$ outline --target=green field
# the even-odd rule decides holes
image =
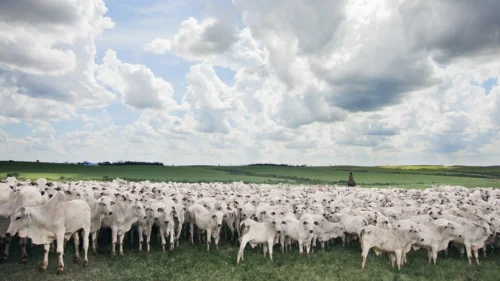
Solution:
[[[361,271],[361,252],[358,244],[343,248],[339,240],[324,252],[318,250],[309,257],[299,255],[298,248],[294,247],[292,251],[283,255],[277,244],[274,248],[274,262],[264,258],[260,248],[251,249],[248,245],[245,251],[245,261],[236,266],[237,246],[227,241],[223,241],[219,253],[214,249],[208,254],[204,244],[191,245],[184,239],[179,247],[172,252],[162,253],[156,239],[152,239],[151,251],[149,254],[137,252],[137,239],[132,246],[125,242],[124,256],[111,257],[109,247],[100,248],[96,256],[89,254],[89,267],[83,268],[81,264],[72,264],[73,246],[65,247],[65,272],[61,275],[56,275],[57,263],[57,255],[50,253],[48,271],[42,274],[37,270],[43,255],[43,247],[37,246],[30,251],[27,264],[19,264],[19,248],[14,246],[8,261],[0,265],[0,280],[26,281],[63,280],[142,280],[184,280],[223,281],[246,280],[254,281],[265,280],[342,280],[346,281],[377,280],[432,280],[436,281],[455,280],[499,280],[500,264],[500,256],[498,252],[486,258],[481,256],[481,267],[469,266],[466,258],[461,258],[456,249],[451,250],[448,259],[441,252],[436,266],[428,264],[425,250],[408,253],[408,264],[400,271],[391,269],[389,259],[386,255],[377,257],[372,251],[368,256],[366,272]]]
[[[436,266],[427,264],[427,254],[424,249],[408,255],[409,264],[399,271],[391,269],[388,256],[377,257],[371,252],[368,258],[366,272],[361,271],[361,252],[357,243],[345,248],[337,243],[324,252],[318,251],[309,257],[300,256],[296,247],[289,253],[282,255],[278,246],[274,246],[274,262],[264,259],[261,249],[247,247],[243,263],[236,267],[237,245],[224,240],[220,251],[207,254],[203,244],[190,245],[184,237],[179,248],[166,254],[162,254],[156,239],[152,239],[152,253],[137,253],[137,241],[131,246],[126,242],[124,257],[111,257],[109,246],[102,247],[96,256],[90,255],[88,269],[72,262],[73,246],[65,247],[65,274],[56,277],[57,257],[51,253],[48,272],[38,273],[38,266],[42,258],[43,250],[39,245],[30,250],[30,258],[27,264],[19,264],[19,249],[16,242],[12,245],[10,259],[0,266],[0,280],[107,280],[204,280],[308,280],[444,280],[500,280],[500,255],[496,253],[485,258],[481,255],[482,267],[468,266],[466,258],[461,258],[456,249],[451,249],[449,258],[444,258],[441,252]],[[18,173],[20,177],[34,179],[42,177],[54,180],[110,180],[117,177],[130,180],[198,182],[202,181],[272,183],[286,182],[294,184],[344,184],[349,172],[353,172],[357,184],[368,187],[385,187],[424,188],[431,185],[450,184],[471,187],[500,187],[500,167],[387,166],[381,167],[360,167],[342,166],[320,167],[246,166],[190,166],[178,167],[146,166],[104,166],[92,167],[69,164],[58,164],[23,162],[0,162],[0,178],[12,173]],[[103,245],[110,245],[105,240]]]
[[[453,185],[461,185],[467,187],[500,187],[500,166],[486,167],[451,166],[390,166],[370,167],[348,166],[312,167],[260,166],[105,166],[86,166],[71,164],[37,163],[30,162],[0,162],[0,178],[12,173],[18,173],[21,178],[35,179],[42,177],[52,180],[97,180],[101,181],[110,180],[117,177],[129,180],[173,181],[192,182],[211,182],[216,181],[223,182],[242,181],[248,183],[276,183],[283,182],[295,184],[334,184],[345,185],[350,171],[352,171],[356,182],[359,186],[373,187],[387,187],[424,188],[434,185],[446,184]]]

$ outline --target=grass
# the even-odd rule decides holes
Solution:
[[[449,184],[470,187],[500,187],[500,166],[480,167],[458,166],[386,166],[372,167],[350,166],[308,167],[258,166],[129,166],[86,166],[70,164],[39,163],[29,162],[0,162],[0,178],[10,173],[19,173],[22,178],[36,179],[42,177],[52,180],[110,180],[117,177],[129,180],[173,181],[194,182],[223,182],[242,181],[248,183],[273,183],[284,182],[298,184],[345,184],[348,177],[348,173],[352,171],[357,185],[370,187],[386,187],[390,186],[410,188],[425,188],[431,185]]]
[[[55,274],[57,267],[57,258],[55,254],[49,253],[49,266],[46,273],[39,273],[38,267],[43,255],[43,248],[37,245],[32,251],[27,264],[19,264],[19,248],[13,247],[8,261],[0,265],[0,280],[26,281],[33,280],[39,281],[50,280],[144,280],[201,280],[205,281],[216,280],[340,280],[348,281],[377,280],[497,280],[500,269],[500,257],[497,253],[486,258],[481,257],[481,267],[468,266],[466,258],[461,258],[455,248],[450,253],[450,257],[445,258],[441,252],[436,266],[427,264],[427,255],[425,251],[411,252],[408,256],[409,263],[399,272],[391,267],[387,256],[376,257],[373,252],[369,253],[366,272],[361,271],[361,253],[358,243],[344,248],[338,242],[324,252],[320,250],[309,256],[300,256],[296,247],[283,256],[277,244],[274,248],[274,262],[264,258],[261,249],[247,247],[245,253],[245,261],[236,267],[237,246],[223,240],[219,253],[214,249],[208,254],[204,244],[189,245],[186,240],[181,241],[180,247],[172,252],[162,253],[156,239],[152,239],[152,250],[149,254],[137,252],[137,243],[131,247],[126,243],[124,256],[111,257],[109,247],[100,248],[96,256],[89,254],[89,266],[84,268],[79,264],[72,264],[73,246],[68,246],[65,250],[65,273],[59,276]]]

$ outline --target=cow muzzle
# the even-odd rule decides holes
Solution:
[[[6,235],[6,237],[11,237],[11,233],[8,232],[4,235]]]
[[[219,224],[218,223],[218,227],[221,227],[223,225]]]
[[[112,215],[113,213],[114,212],[109,212],[108,215]]]
[[[313,233],[313,230],[310,230],[309,233]]]
[[[277,234],[281,234],[281,231],[277,231]]]

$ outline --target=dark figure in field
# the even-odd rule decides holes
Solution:
[[[350,172],[349,177],[348,183],[348,187],[353,187],[355,186],[355,182],[352,175],[352,172]]]

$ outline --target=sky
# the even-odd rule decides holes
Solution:
[[[167,165],[217,165],[261,163],[278,163],[316,165],[399,165],[403,164],[474,165],[498,165],[500,157],[500,23],[498,0],[337,0],[186,0],[182,1],[82,0],[0,0],[0,160],[59,162],[91,161],[160,161]]]

